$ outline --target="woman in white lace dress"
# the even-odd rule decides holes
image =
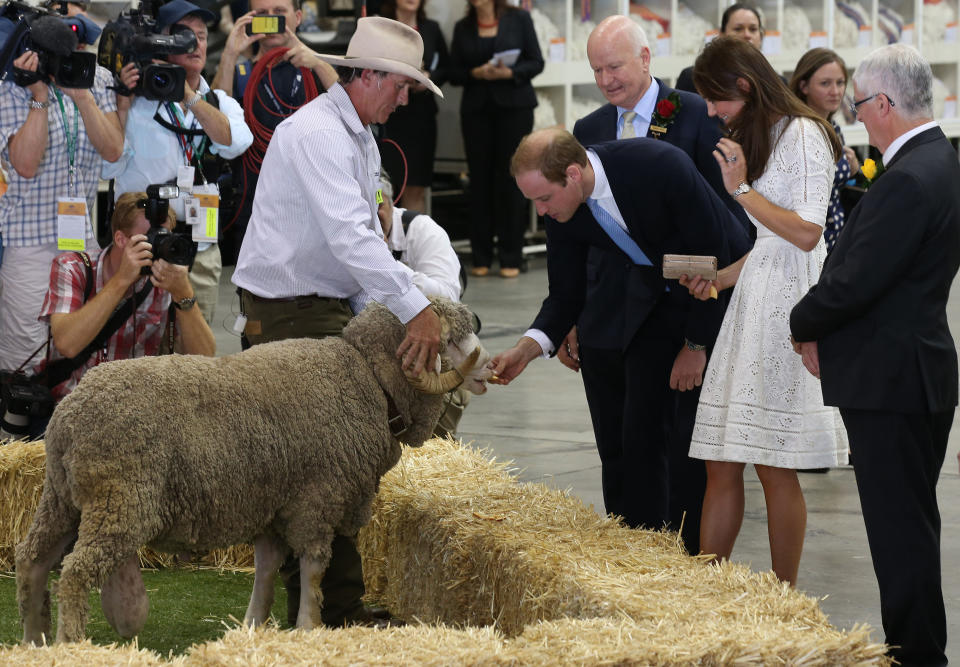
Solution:
[[[829,124],[796,99],[760,52],[743,41],[723,37],[706,46],[694,65],[694,80],[711,116],[720,116],[730,137],[721,139],[714,154],[722,170],[725,185],[743,207],[758,230],[756,244],[750,253],[722,271],[715,282],[683,281],[698,298],[707,298],[711,286],[719,290],[733,287],[731,299],[705,375],[689,456],[706,460],[708,478],[701,528],[701,550],[729,559],[742,522],[744,507],[743,473],[746,463],[754,464],[764,490],[773,570],[780,579],[795,585],[806,526],[806,507],[795,469],[836,466],[846,462],[847,440],[838,411],[824,406],[819,382],[806,371],[789,338],[789,311],[817,280],[826,254],[822,236],[840,144]]]

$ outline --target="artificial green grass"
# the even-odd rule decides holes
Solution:
[[[149,616],[138,638],[139,646],[156,652],[163,656],[182,654],[190,645],[219,639],[227,627],[237,624],[230,617],[242,622],[253,586],[253,574],[211,570],[167,569],[158,571],[143,571],[143,577],[150,604]],[[0,644],[15,644],[21,642],[22,632],[16,600],[15,580],[12,574],[0,574]],[[91,594],[91,609],[86,635],[96,644],[124,643],[106,621],[101,610],[98,591]],[[272,616],[279,621],[285,620],[286,594],[278,580]],[[56,606],[54,601],[54,615],[51,632],[56,633]]]

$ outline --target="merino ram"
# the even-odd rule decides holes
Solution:
[[[58,592],[59,616],[56,641],[77,641],[84,638],[90,588],[101,585],[104,614],[122,637],[137,634],[146,620],[148,603],[135,552],[143,545],[169,552],[210,549],[254,541],[256,568],[254,588],[244,622],[257,625],[267,619],[272,601],[273,579],[288,548],[300,558],[302,595],[296,626],[306,628],[319,625],[322,600],[319,583],[328,565],[334,534],[353,535],[368,521],[380,477],[399,461],[401,445],[388,426],[388,405],[392,400],[407,426],[400,438],[411,447],[428,440],[441,411],[443,393],[463,382],[472,393],[484,393],[488,357],[472,330],[472,315],[465,306],[437,298],[432,305],[440,317],[442,373],[425,372],[413,380],[405,375],[395,354],[406,329],[387,309],[374,303],[349,323],[341,338],[288,340],[259,346],[228,357],[168,356],[113,362],[93,368],[55,411],[46,435],[46,475],[42,497],[28,534],[16,550],[17,594],[26,643],[39,643],[50,633],[48,574],[74,539],[76,544],[63,560]]]

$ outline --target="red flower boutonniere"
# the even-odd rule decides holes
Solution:
[[[653,138],[658,138],[667,132],[667,130],[674,121],[682,105],[679,94],[674,90],[665,98],[658,101],[653,112],[649,129]]]

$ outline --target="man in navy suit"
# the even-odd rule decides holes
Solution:
[[[853,77],[854,111],[866,127],[871,144],[882,151],[886,169],[853,210],[816,283],[791,312],[791,331],[807,368],[821,380],[825,404],[839,407],[848,435],[868,540],[880,591],[882,621],[891,655],[903,665],[946,665],[946,620],[941,586],[940,523],[936,487],[958,398],[957,354],[945,313],[949,292],[960,263],[960,171],[955,150],[932,118],[932,70],[914,48],[898,44],[876,50],[860,63]]]
[[[618,324],[612,334],[624,364],[612,381],[626,387],[611,391],[611,400],[624,407],[625,432],[631,435],[630,446],[615,454],[601,450],[606,511],[624,516],[630,526],[658,529],[670,520],[669,446],[665,425],[673,411],[671,386],[688,391],[699,385],[706,360],[698,341],[713,341],[720,327],[725,306],[720,301],[695,302],[686,291],[662,278],[662,258],[665,253],[714,255],[721,267],[731,262],[731,246],[742,255],[747,244],[746,233],[683,151],[664,141],[642,138],[598,144],[587,150],[567,131],[543,130],[526,136],[514,155],[510,169],[521,191],[546,218],[549,292],[532,327],[513,348],[495,357],[492,363],[499,382],[505,385],[518,376],[534,357],[554,354],[586,307],[591,309],[589,256],[595,249],[615,257],[623,272],[616,295],[603,295],[607,317]],[[594,362],[592,357],[582,353],[581,362],[585,371]],[[597,422],[596,407],[591,402],[591,412]]]
[[[698,554],[700,518],[706,476],[704,462],[687,457],[700,392],[699,386],[714,337],[690,340],[688,347],[681,338],[670,355],[673,366],[662,377],[666,418],[655,432],[638,430],[638,424],[632,419],[638,399],[647,393],[647,388],[635,393],[636,380],[625,362],[631,335],[619,306],[630,268],[619,251],[592,247],[587,256],[587,298],[574,328],[557,351],[562,362],[573,370],[581,370],[603,469],[604,502],[608,513],[623,515],[628,525],[638,525],[633,496],[637,471],[630,463],[632,450],[646,446],[640,440],[660,440],[669,454],[670,526],[681,531],[689,553]],[[651,52],[643,29],[628,17],[619,15],[602,20],[588,38],[587,53],[598,87],[609,103],[575,123],[573,134],[584,146],[634,136],[649,136],[671,144],[683,150],[727,207],[737,216],[745,230],[754,230],[742,209],[726,191],[718,165],[712,154],[722,133],[717,119],[708,117],[704,101],[697,95],[672,89],[650,74]],[[692,387],[680,386],[675,378],[693,374],[696,379]],[[732,260],[746,252],[746,245]]]

